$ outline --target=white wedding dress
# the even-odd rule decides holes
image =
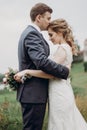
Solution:
[[[70,83],[70,79],[69,78],[66,80],[60,79],[56,79],[50,80],[49,85],[49,111],[48,126],[48,130],[87,130],[87,124],[86,122],[79,111],[76,105],[74,96],[72,88]],[[58,46],[62,46],[65,49],[67,57],[65,63],[64,61],[64,65],[72,63],[72,54],[70,46],[67,44],[62,44]],[[53,59],[53,54],[52,57]]]

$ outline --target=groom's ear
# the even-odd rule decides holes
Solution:
[[[36,17],[36,21],[39,22],[40,22],[40,21],[42,17],[39,13]]]

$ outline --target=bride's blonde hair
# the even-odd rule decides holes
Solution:
[[[58,32],[62,33],[65,40],[69,45],[72,49],[73,54],[76,55],[77,55],[77,51],[78,51],[77,47],[74,41],[74,38],[71,28],[66,21],[67,20],[61,19],[57,19],[55,20],[54,20],[49,24],[48,29],[50,28],[51,29],[55,32],[58,33]]]

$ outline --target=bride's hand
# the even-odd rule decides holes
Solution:
[[[26,74],[26,70],[22,70],[24,71],[21,71],[17,73],[14,75],[14,79],[18,82],[23,82],[21,80],[22,76],[23,76]]]

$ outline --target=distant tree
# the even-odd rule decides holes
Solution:
[[[84,71],[87,72],[87,39],[85,39],[84,44]]]
[[[74,41],[79,51],[80,51],[80,45],[78,44],[78,40],[77,39]]]

